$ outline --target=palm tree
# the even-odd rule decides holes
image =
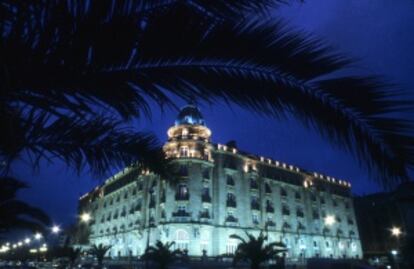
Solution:
[[[278,259],[279,254],[286,252],[286,248],[284,244],[280,242],[276,242],[265,244],[268,237],[261,233],[257,238],[250,234],[246,232],[248,240],[246,240],[242,237],[238,235],[231,235],[231,238],[237,239],[241,241],[237,247],[234,257],[234,264],[236,264],[240,261],[244,260],[250,262],[250,269],[260,269],[260,264],[269,260]]]
[[[91,255],[95,256],[98,262],[98,268],[102,268],[103,262],[103,260],[107,252],[111,247],[112,246],[106,246],[102,244],[98,244],[100,245],[93,245],[89,252]]]
[[[16,229],[23,229],[35,232],[41,232],[45,231],[45,225],[50,225],[50,219],[40,208],[33,207],[22,201],[16,199],[17,192],[23,188],[27,188],[26,184],[16,179],[9,177],[2,177],[0,180],[0,234]]]
[[[138,162],[153,169],[161,168],[155,165],[162,157],[157,140],[150,134],[137,132],[123,124],[133,118],[150,114],[153,101],[162,109],[169,107],[175,108],[177,99],[211,102],[222,101],[240,106],[270,117],[297,118],[307,127],[317,130],[323,138],[348,151],[384,185],[390,185],[407,179],[407,170],[414,165],[412,122],[401,116],[413,101],[404,99],[399,91],[379,77],[345,75],[354,61],[334,51],[318,39],[286,27],[286,23],[280,20],[270,20],[265,16],[251,17],[251,13],[269,14],[271,5],[286,2],[269,0],[213,1],[194,0],[184,1],[148,1],[143,0],[115,1],[39,1],[7,0],[0,7],[2,35],[0,56],[2,60],[1,77],[0,119],[1,135],[0,153],[7,165],[24,151],[30,154],[33,160],[59,158],[78,169],[87,164],[98,173],[114,165],[119,166]]]
[[[166,242],[164,245],[161,241],[157,241],[155,245],[156,246],[151,246],[147,248],[143,256],[144,260],[145,259],[151,260],[159,264],[159,268],[162,269],[166,269],[168,266],[170,264],[179,257],[182,253],[179,249],[173,250],[171,250],[171,248],[174,244],[176,242]]]

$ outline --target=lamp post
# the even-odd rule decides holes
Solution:
[[[400,227],[393,226],[390,230],[391,232],[391,236],[395,237],[396,239],[396,249],[391,250],[391,255],[392,253],[395,264],[396,269],[399,269],[398,255],[400,242],[400,238],[402,234],[402,231]]]

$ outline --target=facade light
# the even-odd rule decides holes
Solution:
[[[90,214],[85,212],[86,213],[83,213],[80,217],[81,221],[86,223],[90,221],[91,220],[91,216]]]
[[[334,224],[335,222],[335,217],[332,215],[327,215],[324,220],[325,225],[330,226]]]

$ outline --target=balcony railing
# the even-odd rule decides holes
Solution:
[[[177,212],[173,212],[172,215],[174,217],[190,217],[191,215],[192,214],[183,210],[178,210]]]
[[[271,206],[266,206],[266,212],[270,213],[274,213],[274,208]]]
[[[283,209],[282,212],[283,215],[290,215],[290,210],[286,209]]]
[[[228,222],[234,222],[232,223],[238,222],[238,219],[236,217],[232,216],[227,216],[225,221]]]
[[[198,216],[202,219],[210,219],[210,213],[207,211],[203,211],[199,213],[201,214]]]
[[[268,221],[267,221],[265,225],[268,227],[275,227],[276,226],[275,222],[274,222],[270,220]]]

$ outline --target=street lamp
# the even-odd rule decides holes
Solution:
[[[56,225],[55,224],[52,228],[52,233],[56,234],[60,232],[60,227]]]
[[[42,234],[38,233],[37,232],[34,236],[34,237],[36,240],[40,240],[42,238]]]
[[[88,213],[83,213],[80,217],[81,221],[86,223],[90,221],[91,219],[91,215]]]
[[[27,244],[29,244],[31,242],[30,238],[27,238],[23,241]]]
[[[400,228],[398,227],[393,227],[392,226],[391,231],[392,236],[394,236],[398,238],[402,233]]]

